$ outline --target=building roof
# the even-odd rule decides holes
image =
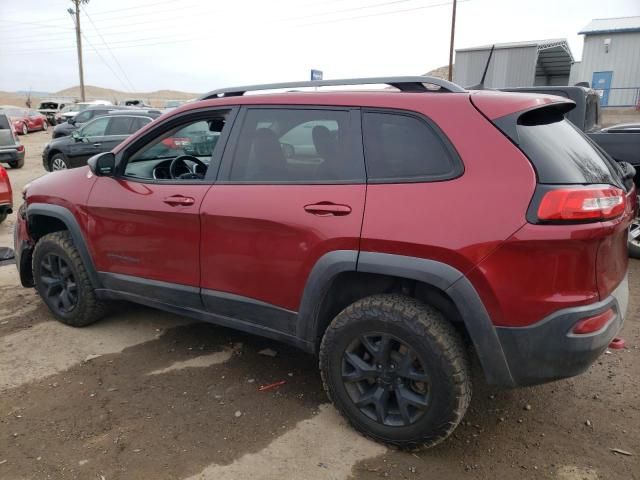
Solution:
[[[634,32],[640,32],[640,16],[635,16],[633,17],[622,17],[614,18],[594,19],[578,33],[581,34],[598,34],[611,33]]]
[[[536,67],[536,76],[549,75],[569,75],[570,69],[574,59],[566,39],[551,39],[504,43],[499,43],[495,44],[495,50],[504,49],[533,47],[537,49],[538,56]],[[485,46],[457,49],[456,53],[460,52],[481,51],[489,51],[493,45],[485,45]]]

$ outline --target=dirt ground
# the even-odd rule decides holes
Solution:
[[[630,272],[631,303],[622,336],[626,339],[627,349],[607,352],[584,376],[520,390],[502,391],[487,387],[476,371],[474,399],[464,422],[449,440],[429,451],[399,452],[364,439],[344,424],[323,395],[315,358],[278,343],[141,307],[119,303],[110,317],[89,328],[75,329],[56,323],[32,290],[20,288],[14,265],[0,267],[0,479],[216,479],[443,479],[640,479],[640,262],[633,260]],[[17,203],[23,184],[43,173],[39,154],[49,134],[33,133],[23,139],[28,153],[24,170],[9,170]],[[0,226],[0,245],[10,245],[15,215]],[[258,387],[284,380],[282,387],[261,392]],[[277,351],[275,358],[259,354],[265,347]],[[614,448],[630,452],[630,457],[612,452]]]

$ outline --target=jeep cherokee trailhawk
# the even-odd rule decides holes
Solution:
[[[626,231],[636,209],[636,192],[629,175],[563,117],[574,102],[554,96],[465,90],[452,83],[426,76],[293,83],[218,90],[158,118],[109,152],[92,157],[86,167],[46,175],[27,186],[15,234],[16,256],[22,284],[35,287],[56,318],[72,326],[86,326],[103,317],[110,300],[128,300],[286,342],[318,355],[321,373],[328,396],[356,429],[378,440],[405,447],[436,444],[448,436],[464,416],[471,397],[469,357],[476,354],[489,383],[508,387],[536,384],[585,372],[620,329],[628,302]],[[369,91],[298,91],[302,88],[377,83],[396,87]],[[297,91],[245,96],[251,90],[298,89]]]

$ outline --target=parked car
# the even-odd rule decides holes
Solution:
[[[53,171],[74,168],[86,165],[86,161],[92,156],[98,153],[109,151],[133,133],[152,121],[161,114],[156,110],[114,110],[83,125],[80,129],[73,131],[71,135],[57,138],[45,145],[42,155],[44,170]]]
[[[567,118],[616,161],[630,163],[635,169],[634,181],[636,186],[640,190],[640,124],[624,124],[616,125],[605,128],[600,128],[600,97],[595,90],[581,86],[542,86],[538,87],[525,87],[504,89],[508,91],[530,93],[539,93],[557,95],[567,98],[575,102],[576,107],[566,114]],[[628,242],[629,254],[635,258],[640,258],[640,218],[636,218],[629,229]]]
[[[41,114],[45,115],[49,124],[52,126],[56,124],[56,115],[67,105],[72,102],[67,100],[57,99],[47,99],[42,101],[41,101],[37,109]]]
[[[138,107],[116,106],[107,106],[99,105],[97,106],[92,106],[79,113],[75,116],[70,118],[66,121],[55,126],[53,132],[53,138],[57,138],[70,135],[74,131],[81,127],[89,121],[100,116],[102,116],[110,112],[124,110],[132,110],[137,111]],[[160,114],[160,110],[149,109],[148,111]]]
[[[111,106],[113,102],[102,100],[93,100],[95,101],[80,102],[69,105],[63,109],[61,111],[56,117],[56,122],[59,124],[68,121],[68,119],[75,117],[79,113],[93,106],[101,105],[102,106]]]
[[[10,120],[13,131],[19,135],[25,135],[32,131],[46,131],[48,127],[48,124],[45,116],[36,111],[8,105],[4,106],[0,106],[0,112],[3,112]]]
[[[6,114],[0,112],[0,163],[6,163],[13,168],[22,168],[24,164],[25,150],[16,136],[10,123],[10,121]]]
[[[283,341],[317,355],[327,395],[356,429],[377,440],[404,447],[439,444],[464,417],[472,392],[468,347],[474,347],[488,383],[508,387],[537,384],[582,373],[603,353],[624,322],[628,300],[626,234],[637,207],[635,186],[618,167],[563,117],[576,104],[560,97],[465,90],[451,82],[429,77],[401,77],[268,85],[217,90],[190,105],[168,113],[107,152],[93,156],[83,168],[40,177],[27,187],[15,234],[17,264],[24,287],[34,287],[57,320],[80,328],[101,319],[110,300],[128,300]],[[386,83],[400,90],[287,93],[243,96],[250,91],[361,84]]]
[[[142,108],[151,108],[151,106],[141,99],[127,99],[117,103],[121,106],[139,107]]]
[[[11,185],[10,180],[7,173],[5,169],[0,165],[0,223],[6,220],[7,216],[12,213],[13,205],[13,197]]]

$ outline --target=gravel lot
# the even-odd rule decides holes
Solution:
[[[375,479],[379,478],[494,479],[640,479],[640,294],[640,262],[632,259],[630,272],[631,302],[624,331],[627,349],[609,351],[584,376],[527,389],[500,391],[486,387],[477,371],[474,398],[464,423],[447,442],[431,450],[409,453],[392,450],[364,439],[347,427],[328,403],[321,387],[316,359],[281,344],[142,307],[120,304],[112,316],[89,328],[75,329],[56,323],[32,290],[20,288],[15,266],[0,267],[0,478],[4,480],[57,478],[82,479]],[[21,170],[9,170],[17,207],[23,184],[44,173],[39,155],[50,134],[32,133],[22,138],[27,150],[26,166]],[[15,214],[0,226],[0,245],[10,245]],[[285,380],[282,387],[261,393],[259,386]],[[277,351],[275,358],[258,353],[266,347]],[[629,452],[631,456],[613,453],[614,447]]]

